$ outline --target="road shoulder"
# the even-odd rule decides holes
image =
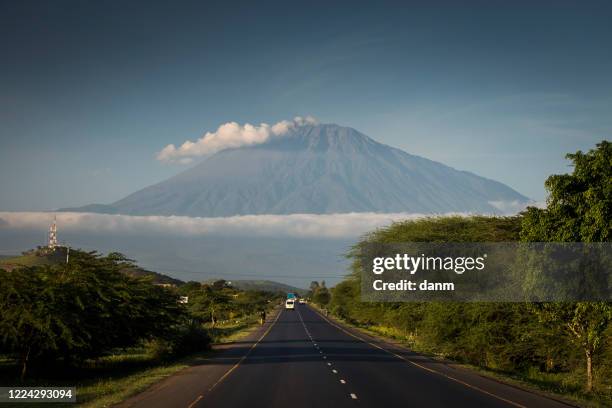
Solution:
[[[575,402],[542,391],[524,387],[485,374],[447,360],[437,359],[414,352],[401,343],[342,321],[330,315],[325,316],[320,309],[311,304],[312,310],[335,327],[349,335],[384,351],[410,364],[434,375],[439,375],[470,388],[494,397],[516,407],[545,406],[564,408],[577,406]]]
[[[211,353],[201,358],[195,358],[191,361],[189,366],[169,376],[154,384],[144,391],[133,396],[114,406],[124,408],[141,407],[146,408],[179,407],[189,407],[195,405],[205,394],[211,390],[240,364],[257,344],[269,331],[282,311],[280,308],[276,308],[269,316],[263,326],[257,326],[249,331],[246,335],[228,342],[213,345]]]

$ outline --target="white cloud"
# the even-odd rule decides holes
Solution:
[[[0,212],[0,220],[4,220],[2,227],[6,229],[46,231],[56,215],[59,231],[84,232],[94,234],[150,235],[193,236],[216,235],[317,238],[356,238],[363,234],[396,221],[421,218],[432,215],[409,213],[356,213],[334,214],[251,215],[207,218],[178,216],[136,216],[62,212],[58,213],[38,212]]]
[[[177,162],[183,164],[187,164],[191,162],[192,158],[209,155],[228,148],[234,148],[265,143],[272,137],[284,135],[292,129],[297,127],[316,123],[316,119],[310,116],[304,117],[297,116],[292,120],[285,120],[277,123],[271,126],[265,123],[258,125],[245,124],[241,125],[235,122],[230,122],[223,124],[214,132],[208,132],[195,141],[186,140],[182,145],[177,147],[172,143],[163,148],[157,155],[158,160],[166,162]]]

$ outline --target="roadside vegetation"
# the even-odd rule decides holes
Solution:
[[[209,353],[211,343],[227,340],[255,323],[261,311],[270,309],[279,301],[280,293],[237,290],[223,280],[204,284],[190,282],[176,286],[172,284],[154,284],[150,276],[135,276],[129,272],[136,268],[132,261],[117,252],[104,256],[97,253],[71,250],[69,261],[41,264],[0,269],[0,381],[3,385],[40,386],[77,386],[77,402],[97,406],[118,402],[130,395],[142,390],[158,380],[192,364],[196,364]]]
[[[612,405],[612,306],[610,302],[522,303],[454,303],[450,302],[394,303],[369,303],[360,301],[360,281],[362,269],[360,249],[365,243],[426,242],[609,242],[612,235],[612,144],[604,141],[588,153],[579,152],[566,156],[573,162],[572,174],[550,176],[545,183],[549,194],[546,209],[529,208],[517,217],[439,217],[397,223],[364,236],[348,255],[353,261],[350,276],[330,290],[331,296],[313,297],[314,301],[348,323],[400,340],[414,350],[449,359],[486,371],[490,374],[568,397],[585,405]],[[314,295],[320,289],[313,282]],[[611,276],[607,285],[612,285]]]

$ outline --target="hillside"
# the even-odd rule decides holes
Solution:
[[[22,267],[49,265],[65,262],[66,256],[65,248],[59,248],[54,252],[49,253],[43,250],[32,250],[24,252],[22,255],[11,257],[6,256],[0,257],[0,268],[10,271],[17,268]],[[241,290],[257,290],[271,292],[281,292],[286,293],[291,292],[301,294],[306,293],[308,290],[269,280],[232,280],[232,286]],[[121,271],[129,276],[138,277],[150,277],[155,284],[166,284],[180,286],[186,282],[167,275],[152,271],[137,266],[133,268],[127,268]],[[216,282],[216,279],[210,279],[204,283]]]
[[[20,256],[8,257],[0,257],[0,268],[10,271],[22,267],[26,267],[57,264],[66,262],[66,248],[60,247],[53,252],[49,252],[44,249],[39,249],[27,251]],[[121,272],[134,277],[151,277],[153,283],[158,284],[169,284],[179,286],[185,282],[163,274],[151,271],[138,267],[133,268],[124,268]]]
[[[55,263],[65,262],[66,258],[66,252],[65,248],[59,248],[53,252],[49,252],[39,249],[27,251],[18,256],[6,257],[0,257],[0,268],[7,270],[12,270],[21,267],[26,267],[57,264]]]
[[[242,290],[255,290],[271,292],[275,292],[305,294],[308,290],[293,286],[273,281],[267,280],[231,280],[231,285],[236,288]],[[217,280],[215,279],[210,279],[202,283],[211,283]]]

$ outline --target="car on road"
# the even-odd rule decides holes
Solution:
[[[293,299],[287,299],[285,303],[285,309],[292,310],[296,309],[295,308],[295,300]]]
[[[306,300],[307,299],[301,298],[299,300],[300,305],[301,304],[305,304],[307,303]]]

